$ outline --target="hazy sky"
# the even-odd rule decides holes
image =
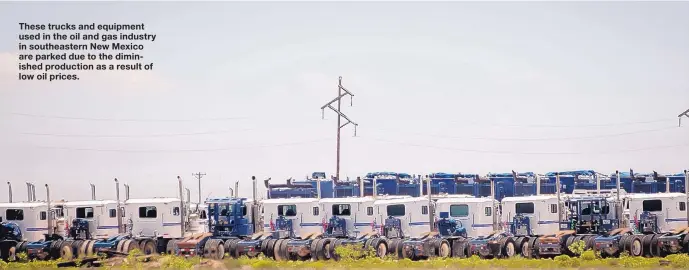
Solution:
[[[354,138],[351,126],[342,130],[342,177],[353,177],[372,171],[400,171],[410,173],[536,171],[594,169],[608,174],[618,170],[678,172],[689,168],[689,118],[681,128],[677,127],[677,115],[689,106],[689,2],[644,3],[448,2],[425,3],[403,2],[356,3],[338,2],[218,2],[196,3],[168,2],[74,3],[2,2],[0,10],[0,180],[13,182],[15,199],[26,200],[26,180],[36,183],[39,200],[45,197],[44,183],[51,184],[52,198],[89,199],[89,182],[97,184],[99,198],[114,198],[113,177],[131,185],[132,197],[175,196],[177,175],[181,175],[196,197],[195,171],[205,172],[203,195],[226,195],[229,185],[241,180],[241,194],[250,195],[250,176],[282,182],[289,177],[300,178],[314,171],[335,172],[335,113],[327,110],[323,121],[319,107],[336,96],[338,75],[355,95],[352,108],[347,100],[342,110],[360,125]],[[153,73],[83,73],[80,82],[17,82],[17,23],[146,23],[147,32],[158,34],[155,43],[145,45],[145,58],[156,63]],[[0,201],[7,201],[7,187],[0,188]]]

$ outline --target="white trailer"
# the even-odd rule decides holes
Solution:
[[[536,196],[514,197],[507,197],[503,199],[501,203],[502,209],[501,222],[506,228],[513,224],[513,219],[517,214],[529,218],[530,232],[515,232],[515,234],[526,235],[534,235],[538,236],[555,234],[559,232],[560,228],[559,224],[560,218],[558,203],[558,197],[551,195],[534,195]]]
[[[626,219],[634,226],[638,227],[638,223],[642,218],[642,213],[646,212],[657,216],[657,224],[659,232],[669,232],[687,227],[687,196],[682,193],[660,193],[656,194],[628,194],[624,196],[623,203],[624,207],[623,212]]]
[[[49,234],[49,227],[53,227],[54,234],[60,235],[64,235],[65,222],[63,214],[62,204],[58,202],[51,203],[52,213],[52,225],[48,225],[48,203],[40,201],[32,202],[0,203],[0,220],[16,223],[22,231],[24,239],[29,242],[38,241],[45,239],[45,234]]]
[[[322,233],[325,220],[323,210],[320,205],[318,199],[314,198],[284,198],[280,199],[268,199],[262,201],[264,229],[267,233],[275,230],[277,219],[281,217],[292,222],[292,229],[295,237],[303,237],[317,233]]]
[[[117,235],[119,232],[117,212],[117,201],[113,200],[93,200],[89,201],[74,201],[64,203],[66,224],[66,235],[69,235],[68,228],[75,225],[71,223],[75,219],[79,219],[86,220],[89,225],[89,235],[84,237],[88,239],[106,239]],[[122,220],[123,214],[121,214],[120,220]]]
[[[374,209],[375,202],[379,200],[384,200],[398,198],[404,198],[408,196],[379,196],[375,199],[371,197],[330,198],[324,198],[319,201],[324,213],[324,221],[327,222],[333,217],[337,217],[346,221],[346,231],[345,235],[355,237],[366,234],[374,233],[378,233],[382,223],[376,223],[376,217]]]
[[[184,218],[181,206],[181,202],[179,198],[166,198],[135,199],[127,200],[124,204],[125,214],[128,219],[128,225],[131,226],[130,230],[133,236],[138,237],[162,238],[166,239],[181,238],[185,236],[182,230],[182,226]]]
[[[429,202],[427,198],[417,197],[409,197],[405,198],[379,199],[374,202],[375,218],[374,223],[385,225],[386,220],[391,217],[400,220],[401,232],[398,232],[396,237],[407,238],[419,238],[425,233],[431,231]],[[393,237],[389,235],[387,237]]]
[[[459,223],[458,225],[466,229],[467,237],[472,237],[485,236],[491,234],[494,230],[494,209],[497,201],[485,197],[481,198],[469,197],[448,197],[439,199],[435,203],[435,213],[436,219],[440,219],[440,213],[447,212],[449,217]]]

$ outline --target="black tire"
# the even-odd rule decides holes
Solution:
[[[336,239],[330,243],[329,254],[330,252],[330,257],[334,260],[339,260],[339,257],[337,253],[336,252],[336,248],[341,245],[342,240],[340,239]]]
[[[285,260],[289,260],[292,259],[291,253],[290,255],[287,248],[289,242],[290,241],[286,240],[282,242],[280,246],[280,252]]]
[[[393,255],[393,254],[399,258],[399,256],[397,253],[397,248],[399,243],[399,239],[389,239],[388,242],[388,252],[387,250],[388,255]]]
[[[230,254],[231,257],[236,259],[240,257],[238,246],[238,243],[242,240],[238,239],[231,239],[226,242],[229,242],[227,251],[226,252]]]
[[[77,249],[77,256],[81,258],[87,256],[87,251],[88,241],[81,241]]]
[[[156,241],[154,240],[145,240],[140,243],[140,244],[142,252],[146,255],[150,255],[157,254]]]
[[[660,237],[660,235],[658,234],[654,234],[651,238],[651,244],[649,250],[648,250],[651,255],[651,257],[660,257],[660,253],[658,249],[658,237]]]
[[[278,241],[275,239],[264,240],[267,242],[266,252],[263,254],[267,257],[271,259],[275,259],[274,256],[274,251],[275,243]]]
[[[520,246],[520,255],[525,258],[532,258],[532,253],[531,239],[527,238],[523,240]]]
[[[267,240],[263,240],[260,245],[260,254],[262,254],[267,257],[268,256],[267,253],[269,240],[265,239]],[[229,241],[224,242],[227,244]],[[242,241],[240,239],[240,241],[238,243]]]
[[[629,235],[622,235],[619,242],[619,249],[618,254],[608,254],[614,256],[618,256],[622,254],[624,252],[628,251],[629,245]]]
[[[95,252],[94,246],[97,241],[95,240],[88,240],[88,243],[86,247],[86,255],[88,256],[92,256],[96,253]]]
[[[177,239],[172,239],[167,242],[166,249],[166,254],[173,255],[177,255],[176,253],[177,245],[176,245],[178,241]]]
[[[450,257],[452,252],[450,244],[447,240],[442,240],[440,241],[439,242],[439,246],[437,250],[437,256],[441,258],[446,258]]]
[[[49,249],[49,258],[55,260],[61,257],[60,250],[60,245],[62,244],[62,240],[55,240],[51,242]]]
[[[368,239],[364,242],[364,248],[363,246],[364,251],[368,251],[368,249],[372,246],[371,244],[373,240],[372,238]]]
[[[310,250],[310,255],[313,260],[318,260],[318,252],[319,248],[318,247],[320,243],[324,239],[316,239],[312,241],[311,240],[311,244],[309,248]]]
[[[530,257],[528,258],[534,258],[539,259],[540,257],[540,255],[538,251],[538,238],[536,237],[532,237],[534,238],[531,238],[529,243],[530,251]]]
[[[458,240],[454,240],[454,242],[452,246],[452,257],[455,258],[466,258],[466,245],[467,243],[465,239],[462,239]]]
[[[204,244],[202,257],[208,259],[212,259],[212,257],[217,251],[216,247],[215,249],[214,246],[215,240],[213,239],[208,239],[210,240],[206,240],[205,244]]]
[[[574,253],[570,248],[572,244],[576,241],[578,236],[570,235],[566,235],[564,241],[565,245],[565,249],[564,252],[566,255],[573,256],[574,254]]]
[[[126,253],[129,253],[136,249],[138,249],[138,243],[133,240],[127,240],[127,243],[126,241],[123,247],[123,251]]]
[[[221,260],[225,258],[225,254],[226,252],[224,247],[224,243],[221,239],[217,240],[217,245],[216,247],[218,251],[217,250],[216,258],[217,260]],[[237,238],[236,240],[238,240]]]
[[[375,256],[382,259],[383,258],[387,255],[388,251],[388,244],[386,240],[381,238],[376,238],[373,243],[375,250]]]
[[[401,241],[399,245],[398,246],[398,251],[401,255],[401,259],[413,259],[413,254],[411,249],[404,249],[404,241]]]
[[[642,256],[643,254],[643,246],[641,240],[638,236],[631,236],[629,242],[629,251],[630,255],[635,257]]]
[[[336,239],[330,238],[326,238],[324,242],[322,242],[322,249],[323,255],[325,260],[328,260],[332,259],[332,255],[330,251],[330,246],[331,248],[332,242]]]
[[[18,243],[17,247],[17,253],[23,253],[27,252],[27,249],[28,241],[22,241]]]
[[[60,258],[64,260],[70,260],[74,259],[74,253],[72,247],[72,241],[62,241],[59,246],[59,248]]]
[[[76,258],[82,258],[83,256],[80,250],[81,245],[86,241],[83,240],[76,240],[72,242],[71,247]]]
[[[504,258],[512,258],[518,255],[520,253],[517,253],[517,248],[515,243],[512,239],[508,238],[505,240],[504,247],[501,253]]]
[[[585,249],[588,250],[593,250],[595,245],[595,238],[598,236],[587,236],[584,238],[586,243]]]
[[[522,254],[521,253],[521,245],[524,238],[525,237],[515,237],[517,238],[512,238],[513,241],[516,249],[515,248],[515,253],[518,255]]]
[[[654,235],[648,234],[650,235],[643,235],[641,238],[641,240],[643,248],[643,256],[646,257],[650,257],[652,256],[650,252],[651,252],[651,240],[653,236]]]
[[[286,257],[281,251],[281,246],[288,240],[284,239],[278,239],[275,244],[274,246],[274,250],[273,255],[274,253],[274,259],[277,261],[283,261],[287,258]]]
[[[17,260],[16,256],[17,252],[17,248],[16,245],[11,245],[13,246],[8,246],[7,253],[8,254],[2,254],[3,259],[8,261],[12,262]]]

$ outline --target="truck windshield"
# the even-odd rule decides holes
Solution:
[[[515,208],[516,215],[517,214],[533,214],[534,212],[534,203],[516,203]]]

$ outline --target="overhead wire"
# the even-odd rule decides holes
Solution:
[[[517,124],[506,124],[483,123],[472,122],[468,124],[472,125],[481,126],[506,127],[527,128],[571,128],[594,127],[606,127],[623,126],[634,125],[647,124],[667,122],[675,122],[678,120],[675,118],[664,118],[662,119],[649,120],[641,121],[621,122],[617,122],[594,124],[565,125],[547,124],[525,124],[521,125]],[[460,122],[452,121],[454,123],[463,124]]]
[[[502,151],[488,150],[472,149],[448,147],[444,147],[431,145],[418,144],[387,140],[376,138],[363,137],[359,137],[368,140],[390,143],[406,146],[418,147],[445,150],[451,150],[461,152],[488,153],[486,154],[501,154],[524,155],[577,155],[600,154],[604,154],[624,152],[633,152],[678,147],[685,147],[689,146],[689,143],[684,144],[656,146],[650,147],[631,149],[617,149],[598,152],[532,152],[510,151]]]
[[[137,153],[159,153],[182,152],[209,152],[222,151],[244,149],[266,148],[269,147],[280,147],[306,144],[322,142],[332,140],[331,138],[323,138],[325,139],[320,139],[305,141],[293,142],[277,144],[260,145],[250,146],[225,147],[221,148],[199,149],[160,149],[142,150],[120,149],[108,149],[86,148],[59,147],[41,146],[33,146],[36,148],[51,149],[60,150],[81,151],[104,152],[114,152]]]
[[[13,112],[9,112],[8,114],[27,117],[38,118],[58,119],[65,120],[73,120],[96,121],[125,122],[189,122],[212,121],[221,121],[234,120],[247,119],[250,117],[231,117],[209,118],[183,119],[126,119],[104,118],[77,117],[65,116],[47,115],[33,114]]]
[[[487,137],[467,137],[446,135],[422,133],[401,131],[397,130],[392,130],[388,129],[389,131],[397,133],[406,133],[412,135],[452,139],[475,140],[500,141],[546,141],[569,140],[576,140],[591,139],[604,138],[617,137],[638,134],[655,132],[673,129],[678,128],[675,126],[671,127],[667,127],[652,129],[643,130],[628,132],[617,133],[613,134],[607,134],[586,136],[564,137],[558,137],[524,138],[509,138]],[[383,129],[377,128],[383,131],[387,129]],[[372,128],[375,130],[376,128]]]
[[[246,129],[241,129],[206,131],[202,132],[180,133],[156,134],[149,134],[127,135],[115,135],[83,134],[66,134],[46,133],[24,132],[18,133],[23,135],[40,136],[63,137],[69,137],[92,138],[136,138],[159,137],[169,137],[184,136],[207,135],[220,134],[236,132],[241,132],[255,130],[255,128],[248,128]]]

